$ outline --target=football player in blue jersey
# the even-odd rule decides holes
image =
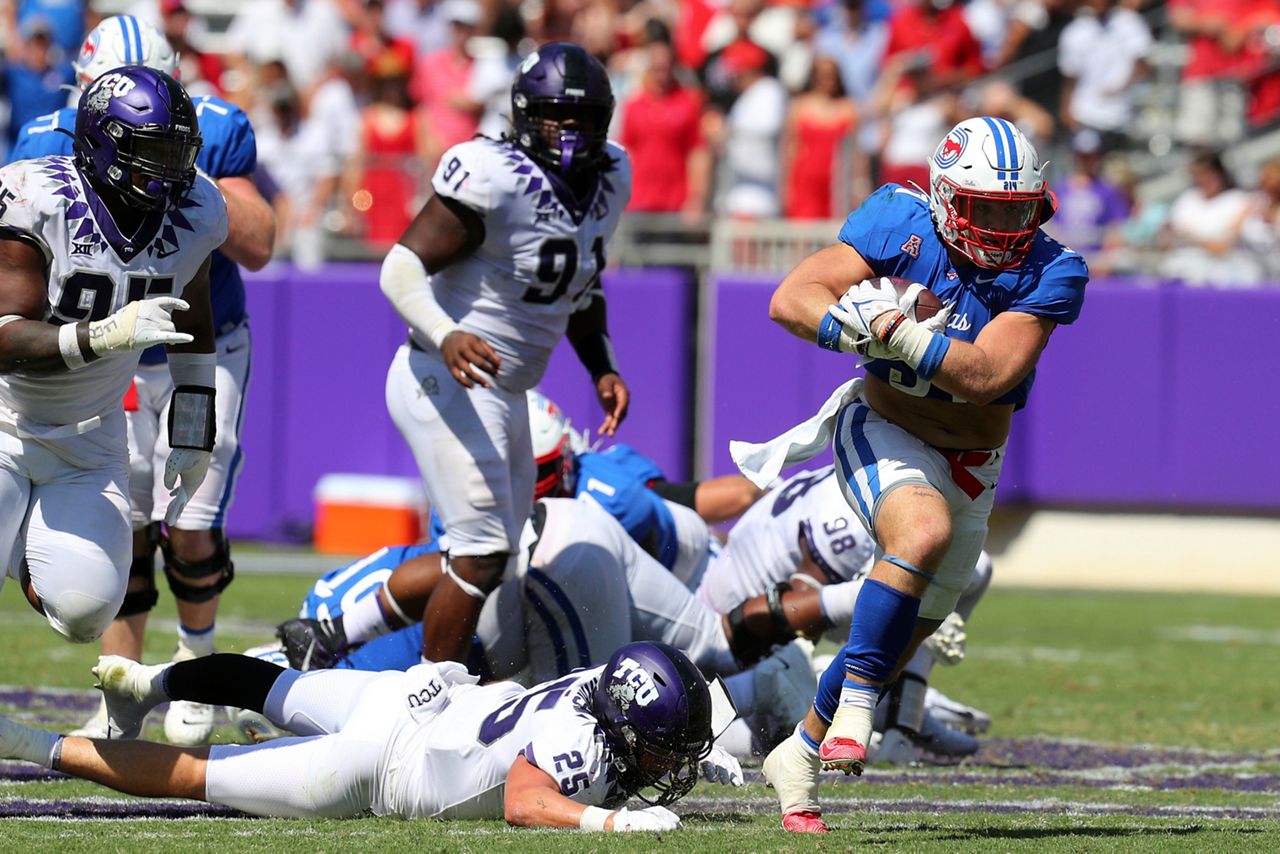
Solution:
[[[773,295],[769,316],[792,333],[829,350],[862,354],[867,376],[842,385],[810,421],[763,445],[732,444],[734,459],[759,484],[770,482],[782,467],[813,455],[833,439],[837,473],[845,498],[878,545],[878,558],[856,601],[848,644],[821,679],[814,705],[792,735],[769,755],[763,771],[780,796],[784,827],[791,831],[826,832],[815,793],[820,769],[861,773],[877,700],[916,648],[954,607],[982,548],[1013,413],[1026,404],[1038,358],[1056,326],[1077,320],[1089,272],[1083,259],[1038,228],[1054,211],[1038,152],[1020,131],[1002,118],[976,117],[961,122],[944,137],[930,160],[929,191],[891,184],[881,187],[847,218],[836,245],[817,251],[787,276]],[[913,319],[921,286],[898,291],[892,276],[926,287],[946,304],[932,318]]]
[[[213,255],[210,274],[217,349],[216,387],[217,442],[208,475],[185,509],[180,525],[164,517],[167,490],[155,472],[162,470],[169,449],[162,429],[172,388],[162,347],[145,351],[126,404],[130,454],[130,495],[134,533],[134,553],[128,592],[117,619],[103,636],[103,653],[140,658],[147,614],[157,601],[154,560],[157,546],[163,551],[165,573],[178,604],[179,636],[175,657],[182,659],[212,653],[218,597],[234,575],[223,527],[241,462],[239,437],[251,356],[244,287],[238,265],[257,271],[269,261],[275,237],[275,216],[250,179],[256,165],[256,143],[250,122],[241,109],[217,97],[201,96],[193,100],[204,143],[196,166],[215,182],[226,200],[229,226],[227,239]],[[106,18],[88,34],[74,66],[82,89],[113,67],[141,65],[175,75],[178,58],[161,33],[147,22],[126,15]],[[77,109],[70,106],[23,126],[10,160],[71,153],[69,130],[74,127]],[[213,709],[179,702],[169,708],[165,722],[166,738],[181,744],[203,743],[213,729]],[[84,727],[83,734],[100,735],[105,725],[104,706]]]

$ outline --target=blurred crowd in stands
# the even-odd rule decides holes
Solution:
[[[1223,164],[1222,150],[1280,121],[1280,2],[1271,0],[581,0],[145,0],[98,8],[79,0],[10,0],[4,32],[3,78],[9,140],[23,122],[65,104],[75,56],[86,29],[107,13],[126,12],[156,22],[182,54],[181,79],[193,93],[214,92],[246,108],[256,127],[262,180],[277,201],[284,246],[302,261],[319,259],[326,234],[362,239],[373,252],[392,244],[429,192],[429,178],[443,150],[478,133],[498,137],[509,128],[509,83],[521,58],[547,39],[578,40],[607,64],[618,101],[612,134],[629,149],[635,176],[631,210],[696,225],[709,218],[823,220],[842,217],[880,182],[927,185],[927,157],[957,118],[977,113],[1004,116],[1022,128],[1049,158],[1060,207],[1048,230],[1088,254],[1097,273],[1146,271],[1196,282],[1229,279],[1242,285],[1280,276],[1280,159],[1235,178]],[[1153,81],[1153,51],[1174,47],[1177,78],[1167,107],[1168,147],[1192,153],[1186,190],[1167,202],[1142,197],[1132,155],[1156,148],[1138,112]]]

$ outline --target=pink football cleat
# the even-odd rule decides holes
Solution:
[[[866,761],[866,748],[856,740],[838,736],[830,736],[822,742],[819,751],[819,756],[823,769],[828,771],[837,770],[842,771],[846,774],[861,775]]]
[[[831,829],[817,812],[799,810],[786,813],[782,818],[782,826],[786,831],[796,833],[828,833]]]

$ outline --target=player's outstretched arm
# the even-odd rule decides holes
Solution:
[[[566,335],[593,381],[600,404],[606,415],[598,433],[613,437],[628,412],[630,399],[629,390],[621,378],[608,332],[606,303],[602,294],[598,294],[589,304],[571,315],[567,326]]]
[[[578,828],[597,831],[652,831],[673,830],[680,826],[680,818],[662,806],[632,811],[625,808],[611,811],[578,803],[562,794],[556,780],[520,755],[508,771],[504,794],[504,817],[510,825],[531,827]]]
[[[794,335],[811,342],[815,341],[819,327],[830,306],[835,303],[854,285],[875,275],[870,266],[858,252],[847,244],[840,243],[820,250],[802,261],[780,284],[773,295],[769,309],[770,319],[778,323]]]
[[[140,350],[155,344],[176,344],[189,342],[192,335],[176,331],[171,313],[188,308],[185,301],[172,297],[160,297],[131,302],[118,311],[100,320],[54,325],[45,321],[46,299],[46,274],[43,254],[32,245],[18,238],[0,238],[0,372],[58,373],[81,368],[100,357],[116,352]]]
[[[274,249],[277,225],[275,213],[271,205],[262,195],[248,176],[229,176],[216,180],[226,202],[228,217],[228,237],[219,249],[234,262],[252,271],[260,270],[270,261]]]

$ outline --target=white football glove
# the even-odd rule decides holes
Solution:
[[[711,751],[700,763],[700,769],[703,779],[710,782],[737,787],[744,785],[744,776],[738,759],[720,746],[713,746]]]
[[[464,665],[453,661],[443,661],[435,663],[435,670],[438,677],[444,682],[449,684],[470,685],[478,684],[480,677],[470,673]]]
[[[666,831],[678,829],[681,824],[680,817],[670,810],[661,806],[653,806],[633,811],[623,807],[614,812],[613,832],[658,831]]]
[[[202,483],[207,473],[212,456],[211,452],[192,448],[173,448],[170,452],[166,462],[164,478],[164,486],[170,490],[171,499],[165,513],[165,525],[174,526],[191,497]]]
[[[189,307],[187,301],[174,297],[159,297],[129,302],[123,308],[102,320],[89,323],[89,335],[91,348],[99,357],[116,352],[142,350],[157,344],[171,345],[190,343],[193,339],[192,335],[176,331],[171,315],[175,311],[186,311]]]
[[[886,277],[865,280],[849,288],[837,304],[831,305],[828,310],[829,314],[842,324],[838,347],[842,352],[852,352],[873,358],[892,358],[890,353],[871,331],[872,322],[883,313],[899,309],[898,297],[892,284]]]

